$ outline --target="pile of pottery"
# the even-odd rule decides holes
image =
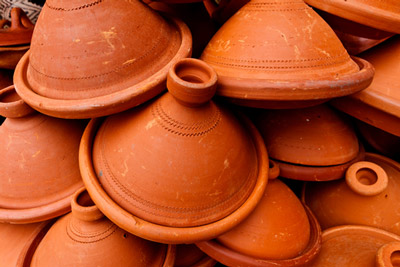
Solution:
[[[289,266],[397,266],[400,262],[400,167],[397,147],[400,142],[400,99],[395,91],[400,87],[399,73],[400,39],[394,35],[400,33],[400,3],[394,0],[370,1],[255,0],[197,1],[170,0],[153,2],[98,0],[88,1],[47,0],[35,25],[29,24],[21,9],[13,9],[15,19],[0,34],[0,45],[30,44],[30,48],[17,62],[12,85],[7,81],[0,85],[0,115],[6,118],[0,127],[0,257],[5,266]]]

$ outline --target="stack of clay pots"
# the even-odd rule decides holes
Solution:
[[[395,266],[400,263],[400,168],[398,150],[400,131],[398,105],[400,41],[395,34],[400,32],[400,3],[394,0],[371,1],[254,0],[199,1],[191,0],[140,1],[86,0],[47,0],[35,25],[29,24],[21,9],[13,9],[14,20],[0,34],[0,45],[30,44],[30,49],[17,61],[12,84],[9,80],[0,85],[0,115],[6,118],[0,126],[0,257],[5,266],[344,266]]]

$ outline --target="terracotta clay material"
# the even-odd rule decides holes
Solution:
[[[388,267],[397,266],[398,260],[397,254],[391,253],[399,250],[398,244],[400,240],[400,236],[388,232],[380,229],[365,226],[345,225],[344,226],[334,227],[323,231],[322,236],[322,247],[321,251],[315,260],[309,266],[316,267],[323,266],[352,267],[356,266],[371,267]],[[390,262],[389,265],[382,263],[384,258]],[[397,248],[392,247],[393,242],[397,243]],[[392,260],[389,259],[392,255]]]
[[[396,162],[385,157],[367,152],[365,161],[361,161],[354,164],[349,168],[346,174],[346,179],[322,183],[308,183],[305,188],[303,195],[303,199],[314,213],[321,225],[322,229],[340,225],[351,224],[365,225],[380,228],[392,232],[396,234],[400,234],[400,226],[398,223],[400,219],[398,212],[400,208],[399,179],[400,165]]]
[[[364,25],[385,31],[395,33],[400,33],[400,2],[396,0],[384,0],[380,1],[370,0],[355,0],[351,1],[333,0],[305,0],[306,3],[314,7],[342,18]]]
[[[176,267],[210,267],[214,266],[217,262],[213,259],[211,258],[203,252],[196,246],[193,244],[182,244],[176,246],[176,257],[174,265]]]
[[[236,117],[230,110],[209,100],[215,93],[217,76],[214,70],[204,62],[194,59],[184,59],[174,65],[168,74],[167,86],[170,91],[151,103],[108,118],[104,121],[96,120],[91,121],[83,136],[80,151],[80,166],[85,185],[99,208],[112,220],[131,233],[153,241],[171,243],[190,243],[215,237],[227,231],[242,221],[255,207],[262,195],[268,179],[268,157],[261,137],[250,121],[243,116]]]
[[[72,121],[57,119],[45,116],[36,112],[23,102],[16,93],[13,86],[0,90],[0,115],[7,117],[0,129],[0,169],[3,177],[0,181],[0,222],[25,223],[42,221],[62,215],[70,210],[70,200],[74,192],[82,186],[78,163],[78,151],[80,139],[85,126],[85,121]]]
[[[261,108],[285,108],[304,107],[319,104],[329,99],[354,93],[366,88],[371,83],[374,72],[372,65],[362,59],[350,57],[333,31],[320,16],[301,0],[252,0],[244,6],[223,25],[211,40],[200,58],[214,67],[219,77],[218,95],[225,97],[236,104]]]
[[[400,81],[398,78],[400,74],[400,70],[397,59],[400,55],[400,39],[397,35],[390,39],[360,55],[373,63],[376,69],[376,74],[373,83],[365,91],[346,97],[336,99],[331,102],[335,107],[358,119],[399,137],[400,135]]]
[[[396,241],[389,243],[382,246],[378,251],[376,255],[376,266],[379,267],[390,267],[399,266],[400,264],[400,243],[399,241]]]
[[[364,151],[358,140],[350,121],[327,105],[320,105],[301,109],[275,110],[262,110],[255,113],[253,120],[262,135],[270,156],[279,167],[281,176],[287,178],[302,180],[332,180],[342,178],[349,165],[356,161],[363,159],[364,155]]]
[[[56,117],[67,118],[92,118],[117,113],[143,103],[163,91],[168,70],[177,60],[191,55],[191,34],[186,25],[178,19],[162,17],[140,1],[87,1],[83,0],[71,1],[50,0],[45,3],[35,27],[30,50],[21,60],[16,69],[15,76],[16,90],[27,103],[42,113]]]
[[[20,225],[1,223],[0,226],[0,251],[1,265],[3,266],[28,267],[34,252],[42,239],[54,221],[44,221],[44,222],[29,224]]]
[[[282,182],[278,180],[271,180],[264,194],[263,198],[257,207],[248,218],[230,231],[220,236],[213,240],[201,242],[196,244],[204,252],[218,261],[228,266],[302,266],[311,261],[318,253],[320,249],[321,237],[321,232],[317,221],[310,211],[302,206],[301,203],[290,189]]]
[[[13,8],[11,11],[11,21],[4,20],[0,20],[0,46],[2,47],[7,46],[27,44],[31,43],[32,32],[33,34],[34,25],[23,11],[21,8]]]
[[[50,229],[37,248],[33,256],[31,264],[32,267],[38,266],[42,267],[53,266],[56,262],[56,266],[135,266],[173,266],[175,257],[175,246],[155,243],[134,236],[121,229],[110,221],[99,211],[90,198],[86,190],[83,188],[76,192],[71,202],[72,212],[59,219]]]

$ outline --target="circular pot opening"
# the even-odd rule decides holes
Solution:
[[[1,94],[0,95],[0,102],[3,103],[9,103],[16,102],[22,99],[18,95],[15,90],[8,90]]]
[[[77,204],[83,207],[91,207],[96,205],[90,197],[87,191],[85,190],[78,195],[76,200]]]
[[[177,76],[178,77],[184,81],[192,83],[205,83],[211,80],[212,77],[212,73],[206,68],[201,64],[201,65],[196,62],[192,61],[188,62],[186,61],[182,61],[184,62],[177,63],[175,68],[175,72]]]
[[[394,267],[400,267],[400,250],[397,250],[393,252],[390,257],[391,262],[393,266]]]
[[[361,168],[363,169],[358,170],[356,174],[357,179],[361,184],[366,185],[373,185],[377,182],[378,178],[376,172],[371,169],[365,168]]]

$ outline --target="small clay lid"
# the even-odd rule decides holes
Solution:
[[[71,202],[72,212],[59,219],[50,229],[39,245],[34,253],[30,266],[38,266],[42,267],[53,266],[126,266],[173,266],[175,255],[175,246],[156,243],[145,240],[130,234],[120,228],[107,219],[97,208],[92,201],[86,190],[83,188],[76,192]]]
[[[334,0],[305,0],[306,3],[314,7],[332,14],[339,17],[385,31],[395,33],[400,33],[400,2],[397,0],[382,0],[378,1],[374,0],[354,0],[350,1]]]
[[[313,262],[309,266],[315,267],[319,266],[323,267],[328,266],[352,267],[356,266],[371,267],[387,267],[398,266],[396,265],[381,265],[377,259],[390,258],[391,254],[393,255],[393,263],[398,262],[395,252],[399,252],[398,242],[400,241],[400,236],[388,232],[380,229],[365,226],[347,225],[335,227],[323,231],[322,236],[322,247],[320,253]],[[397,242],[397,249],[393,249],[393,247],[386,246],[393,243],[391,242]],[[382,248],[384,251],[379,252]],[[392,253],[388,253],[390,249]]]
[[[322,182],[307,183],[303,193],[303,199],[313,212],[320,223],[323,230],[334,226],[349,224],[365,225],[380,228],[396,234],[400,234],[400,216],[398,210],[400,210],[400,195],[399,191],[400,185],[400,164],[386,157],[370,153],[366,153],[365,161],[360,161],[350,166],[346,173],[346,179],[321,183]]]
[[[280,180],[275,179],[270,181],[262,199],[253,212],[240,224],[231,230],[211,241],[199,242],[196,245],[207,254],[223,264],[230,266],[301,266],[311,261],[319,251],[321,239],[321,232],[317,221],[307,208],[304,207],[294,193]]]
[[[395,135],[400,136],[400,70],[397,59],[400,57],[400,36],[395,36],[360,55],[362,57],[370,61],[374,66],[376,70],[376,74],[372,83],[367,89],[353,95],[333,100],[332,104],[337,108],[349,114],[354,117],[390,133]]]
[[[16,224],[0,223],[0,257],[2,266],[9,266],[22,267],[29,266],[34,252],[38,245],[53,223],[54,220],[37,223],[27,224]]]
[[[142,237],[161,242],[174,243],[188,243],[211,238],[228,230],[245,218],[258,202],[266,185],[268,174],[268,163],[267,154],[261,137],[253,125],[242,116],[237,118],[229,109],[210,100],[215,91],[217,77],[215,71],[204,62],[196,59],[184,59],[175,64],[171,69],[168,76],[167,85],[169,92],[152,102],[141,107],[108,117],[98,128],[99,121],[92,121],[87,129],[82,142],[80,167],[88,190],[99,207],[110,219],[121,225],[128,223],[125,229]],[[146,222],[151,232],[144,231],[142,226],[137,225],[136,216]],[[132,217],[129,223],[120,221],[125,219],[122,209]],[[99,202],[113,203],[105,207]],[[159,227],[165,234],[156,234]],[[93,150],[90,145],[94,137]]]
[[[16,7],[11,9],[11,21],[6,20],[4,19],[0,20],[0,47],[9,46],[21,45],[25,45],[30,43],[34,27],[34,25],[27,16],[21,8]]]
[[[0,127],[0,169],[4,179],[0,179],[0,222],[25,223],[42,221],[62,215],[70,210],[70,200],[74,192],[83,185],[79,171],[78,158],[79,144],[86,122],[76,120],[65,120],[48,117],[38,113],[25,104],[17,94],[13,86],[0,90],[0,115],[8,117]]]
[[[245,5],[226,22],[213,37],[203,52],[201,58],[214,67],[219,77],[219,85],[217,94],[228,98],[236,104],[262,108],[287,108],[311,106],[335,97],[351,94],[366,88],[372,82],[373,68],[367,61],[350,57],[333,31],[321,17],[301,0],[278,0],[274,1],[262,0],[253,0]]]
[[[116,113],[140,104],[159,94],[164,88],[165,79],[169,68],[175,61],[191,55],[191,34],[186,25],[178,19],[164,18],[140,1],[80,0],[47,0],[38,19],[32,39],[30,52],[22,58],[16,69],[15,80],[17,91],[27,103],[44,114],[65,118],[91,118]]]
[[[316,179],[327,180],[337,179],[341,178],[350,162],[361,158],[363,151],[360,146],[358,140],[351,123],[343,116],[327,105],[322,104],[317,106],[299,109],[277,110],[260,110],[253,119],[256,125],[263,137],[270,157],[278,164],[281,170],[281,176],[286,178],[310,180]],[[325,169],[318,171],[314,171],[320,167]]]

